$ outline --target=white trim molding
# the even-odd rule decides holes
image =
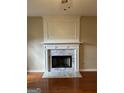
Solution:
[[[43,72],[45,71],[37,70],[27,70],[27,72]]]
[[[66,41],[71,42],[79,42],[80,38],[80,33],[79,35],[80,31],[80,16],[43,16],[43,28],[44,36],[44,40],[46,43],[61,42],[61,43]],[[64,34],[65,33],[67,34]]]
[[[81,69],[78,71],[97,71],[97,69]]]

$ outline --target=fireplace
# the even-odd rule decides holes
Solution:
[[[78,78],[82,77],[79,72],[79,43],[45,43],[45,71],[43,75],[43,78],[67,78],[78,77]]]
[[[80,36],[80,16],[54,16],[56,17],[50,16],[44,16],[43,19],[43,26],[44,38],[44,42],[41,43],[44,45],[45,54],[44,58],[45,56],[45,72],[62,72],[60,71],[69,72],[79,72],[79,54]]]
[[[72,56],[52,56],[52,68],[71,68],[72,66]]]

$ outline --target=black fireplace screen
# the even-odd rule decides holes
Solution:
[[[61,68],[72,67],[72,56],[52,56],[52,68]]]

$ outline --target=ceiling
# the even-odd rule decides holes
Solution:
[[[61,6],[61,0],[27,0],[27,15],[30,16],[43,16],[47,15],[45,16],[60,15],[71,15],[86,16],[97,16],[97,0],[72,0],[72,7],[69,9],[65,11],[63,9]]]

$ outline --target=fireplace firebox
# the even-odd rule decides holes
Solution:
[[[72,66],[72,56],[52,56],[52,68],[71,68]]]

